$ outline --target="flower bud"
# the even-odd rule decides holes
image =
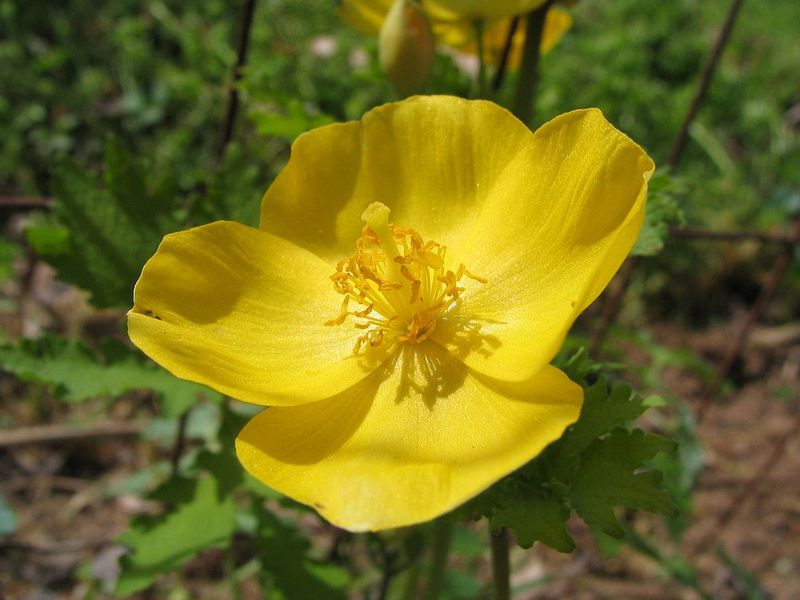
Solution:
[[[382,68],[393,85],[400,95],[405,96],[421,91],[430,73],[433,61],[435,44],[432,30],[427,18],[417,2],[410,0],[395,0],[381,28],[379,39],[379,57]]]

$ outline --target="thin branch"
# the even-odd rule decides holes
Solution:
[[[717,367],[714,378],[705,388],[700,398],[696,412],[696,417],[698,424],[703,419],[722,383],[729,373],[736,359],[743,349],[752,328],[760,318],[767,305],[771,300],[784,277],[791,263],[794,252],[794,245],[800,243],[800,217],[794,221],[789,237],[792,243],[784,246],[783,250],[776,260],[764,283],[758,296],[754,302],[733,341]]]
[[[0,196],[0,207],[3,208],[26,209],[45,208],[49,208],[52,203],[53,199],[48,197],[26,196]]]
[[[238,111],[239,99],[237,84],[241,78],[243,69],[246,63],[255,5],[255,0],[244,0],[244,5],[241,13],[237,41],[237,59],[232,71],[232,80],[228,92],[225,113],[221,127],[217,153],[218,162],[222,162],[226,148],[231,139],[235,120]]]
[[[792,245],[798,242],[792,239],[792,235],[781,233],[776,234],[754,231],[717,231],[694,228],[678,227],[672,226],[669,231],[670,235],[675,238],[693,240],[722,241],[751,241],[770,244],[775,244]]]
[[[623,265],[613,285],[612,291],[604,303],[597,327],[593,335],[589,345],[589,351],[590,355],[594,355],[599,351],[601,346],[607,335],[611,325],[615,320],[622,306],[625,294],[629,286],[634,272],[641,258],[637,256],[631,256]]]
[[[12,430],[0,430],[0,447],[9,447],[36,444],[78,441],[95,438],[127,436],[136,436],[140,434],[147,424],[139,421],[121,422],[108,421],[85,425],[68,425],[58,424],[19,428]]]
[[[517,14],[510,23],[506,41],[499,58],[492,84],[492,90],[495,94],[499,91],[503,83],[508,66],[508,62],[511,50],[513,46],[513,40],[519,26],[520,18]]]
[[[688,131],[703,102],[719,62],[723,50],[729,39],[743,0],[733,0],[723,23],[720,29],[702,73],[701,78],[672,147],[667,164],[674,167],[679,163],[682,154],[688,137]]]

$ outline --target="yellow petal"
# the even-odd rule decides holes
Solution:
[[[523,14],[529,12],[543,4],[546,0],[426,0],[424,4],[425,8],[433,18],[444,20],[463,20],[492,19]]]
[[[139,348],[178,377],[200,382],[238,399],[261,404],[278,405],[300,404],[326,398],[357,383],[384,358],[379,349],[357,358],[351,354],[355,338],[352,327],[326,327],[323,321],[336,317],[340,299],[329,278],[334,269],[315,255],[262,231],[231,222],[218,222],[166,236],[155,255],[147,262],[134,291],[134,308],[128,313],[128,335]]]
[[[252,420],[239,435],[236,452],[247,470],[267,485],[300,502],[313,506],[329,521],[351,531],[377,530],[409,525],[429,520],[449,511],[536,456],[578,418],[583,391],[558,370],[549,366],[533,379],[523,384],[502,383],[475,375],[433,343],[405,347],[399,360],[335,397],[305,406],[266,409]]]
[[[330,125],[301,135],[293,144],[290,160],[267,192],[262,202],[261,227],[333,261],[349,256],[362,229],[361,214],[370,203],[378,201],[390,207],[394,223],[418,229],[426,239],[434,239],[447,245],[451,256],[456,257],[457,237],[468,232],[482,203],[507,166],[531,140],[531,131],[507,111],[487,101],[469,101],[447,96],[421,96],[373,109],[361,121]]]
[[[647,182],[655,166],[642,149],[607,122],[597,108],[570,112],[549,122],[536,132],[532,143],[511,162],[492,188],[470,239],[461,248],[461,259],[470,269],[488,279],[488,284],[471,287],[463,294],[459,312],[439,323],[432,338],[462,356],[468,366],[494,377],[526,381],[553,358],[576,316],[596,298],[622,263],[637,238],[644,215]],[[470,331],[470,350],[455,342],[464,330]]]
[[[378,37],[382,24],[392,5],[392,0],[342,0],[339,10],[340,17],[350,23],[356,29],[367,36]]]

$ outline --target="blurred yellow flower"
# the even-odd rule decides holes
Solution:
[[[468,54],[477,55],[476,31],[474,19],[446,10],[437,3],[426,1],[420,5],[429,17],[435,38],[443,45]],[[512,21],[509,15],[519,15],[540,5],[541,1],[531,2],[487,2],[467,3],[497,7],[489,10],[484,28],[484,59],[488,62],[495,64],[506,43]],[[343,0],[340,9],[340,16],[362,33],[377,38],[395,0]],[[547,53],[573,24],[569,12],[554,6],[547,13],[544,24],[540,52]],[[517,26],[508,65],[513,69],[519,64],[524,40],[525,23],[523,18],[522,22]],[[529,9],[516,10],[523,6],[532,5]]]
[[[217,222],[167,236],[143,270],[128,317],[129,336],[138,347],[177,376],[208,385],[236,399],[270,406],[251,420],[237,439],[237,454],[245,468],[270,487],[317,509],[328,521],[352,531],[375,530],[419,523],[447,512],[536,456],[578,418],[583,390],[550,364],[576,316],[597,297],[621,264],[637,237],[644,216],[647,181],[655,166],[642,149],[608,123],[597,108],[560,115],[533,133],[507,111],[489,102],[436,96],[413,98],[371,110],[360,121],[329,125],[300,136],[292,147],[291,159],[264,196],[259,230],[231,222]]]

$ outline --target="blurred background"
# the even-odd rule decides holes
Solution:
[[[223,217],[255,225],[261,196],[287,159],[291,141],[303,131],[332,122],[358,118],[369,108],[397,98],[377,63],[377,43],[338,18],[336,2],[323,0],[47,2],[0,2],[0,582],[0,598],[276,598],[373,597],[387,557],[374,547],[384,542],[343,534],[249,482],[258,501],[272,503],[280,520],[254,523],[212,493],[185,504],[152,492],[190,463],[223,475],[239,468],[223,451],[246,415],[212,392],[170,378],[129,347],[123,321],[140,269],[165,233]],[[671,495],[682,511],[677,519],[629,514],[628,535],[621,542],[572,524],[578,550],[568,556],[541,545],[511,553],[515,598],[800,598],[800,268],[800,2],[744,1],[679,158],[669,156],[730,6],[724,0],[659,2],[583,0],[570,9],[574,25],[544,58],[533,127],[564,111],[593,105],[647,150],[657,163],[650,210],[659,214],[639,256],[628,262],[610,289],[581,319],[568,347],[586,346],[609,365],[627,365],[620,376],[663,401],[644,424],[682,442],[677,454],[658,459]],[[456,531],[442,598],[487,598],[490,575],[481,524],[468,524]],[[458,56],[439,53],[427,92],[470,96],[475,85]],[[179,520],[187,543],[159,556],[162,539],[136,526],[155,517]],[[150,548],[153,564],[119,562],[127,547]],[[222,513],[233,523],[203,538],[196,533]]]

